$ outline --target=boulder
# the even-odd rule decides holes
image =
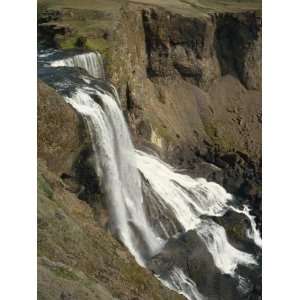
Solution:
[[[58,94],[55,90],[43,82],[39,80],[37,89],[38,93],[37,107],[38,113],[37,128],[38,154],[38,158],[45,160],[48,168],[60,176],[64,173],[68,174],[72,173],[72,168],[82,149],[90,144],[88,132],[81,117],[77,113],[70,105],[65,102],[62,96]]]

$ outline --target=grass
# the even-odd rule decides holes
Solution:
[[[57,37],[58,44],[61,48],[66,49],[74,48],[79,37],[83,37],[87,38],[86,49],[100,51],[103,55],[105,59],[109,60],[108,56],[110,44],[103,36],[108,32],[113,32],[113,29],[117,22],[121,7],[127,3],[143,4],[150,5],[160,6],[177,13],[189,15],[196,17],[206,15],[209,13],[230,11],[235,12],[245,10],[260,10],[261,6],[261,0],[83,0],[38,0],[38,14],[48,10],[57,10],[63,12],[59,20],[50,22],[60,26],[66,27],[70,29],[70,33],[66,35]]]
[[[261,0],[130,0],[130,2],[152,5],[161,6],[174,12],[179,13],[190,15],[195,17],[200,15],[204,15],[209,13],[220,12],[238,12],[246,10],[254,10],[261,11]]]
[[[42,192],[44,194],[50,199],[54,198],[53,197],[53,191],[49,184],[48,183],[44,178],[43,176],[39,174],[38,177],[37,181],[38,185],[38,190]]]
[[[87,0],[83,1],[75,0],[38,0],[38,14],[49,11],[55,10],[61,12],[59,19],[48,23],[68,28],[69,33],[64,35],[56,35],[56,40],[60,48],[65,49],[75,48],[80,37],[86,38],[85,49],[100,51],[105,59],[109,60],[109,41],[105,38],[104,38],[107,33],[112,32],[117,19],[116,15],[120,13],[120,9],[124,1],[110,0]]]
[[[98,292],[97,282],[107,288],[115,296],[119,295],[123,299],[125,294],[132,300],[138,293],[144,299],[158,300],[167,299],[184,299],[164,289],[156,279],[137,264],[127,252],[109,233],[99,226],[95,219],[91,208],[72,194],[62,188],[59,177],[49,172],[45,166],[39,164],[39,180],[38,191],[41,195],[38,199],[38,217],[40,221],[38,227],[38,256],[60,264],[46,264],[45,266],[54,277],[47,278],[46,284],[49,284],[49,280],[55,281],[59,286],[68,287],[66,281],[75,286],[85,287],[92,291]],[[43,193],[48,191],[50,182],[55,192],[51,200]],[[48,225],[41,227],[41,221]],[[172,295],[168,297],[164,295]]]
[[[73,272],[64,267],[55,267],[52,271],[54,272],[56,276],[69,280],[79,281],[77,280],[81,279]]]
[[[114,11],[120,7],[122,5],[128,1],[125,0],[38,0],[38,5],[46,5],[51,9],[56,9],[67,8],[91,10],[108,11]]]

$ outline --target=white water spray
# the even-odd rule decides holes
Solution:
[[[196,231],[198,235],[204,242],[208,250],[211,254],[214,260],[216,266],[220,269],[222,273],[227,274],[234,276],[238,264],[243,265],[256,265],[257,263],[252,255],[241,251],[235,248],[228,242],[227,238],[226,233],[223,227],[217,224],[211,220],[202,220],[198,227]]]
[[[160,160],[156,157],[137,150],[137,164],[140,171],[149,183],[154,191],[160,196],[158,200],[162,206],[167,210],[171,210],[186,232],[187,231],[196,228],[200,221],[199,217],[202,215],[221,216],[225,212],[228,206],[228,202],[232,200],[232,196],[226,192],[224,188],[213,182],[208,182],[203,178],[192,179],[192,177],[178,173],[170,166]]]
[[[201,215],[218,216],[222,216],[230,207],[230,200],[232,200],[232,196],[226,192],[224,188],[217,184],[212,182],[208,182],[203,178],[198,178],[194,179],[189,176],[178,173],[169,165],[160,161],[157,157],[138,151],[137,153],[138,168],[154,190],[160,197],[155,198],[167,212],[171,210],[185,231],[191,230],[195,229],[199,237],[203,240],[212,256],[216,265],[222,273],[229,274],[233,276],[238,264],[246,265],[257,264],[252,255],[238,250],[231,245],[228,240],[224,228],[217,224],[211,220],[201,219]],[[165,224],[159,223],[163,231],[167,230]],[[165,222],[174,223],[172,218]]]

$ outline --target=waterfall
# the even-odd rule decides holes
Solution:
[[[80,88],[70,97],[65,97],[66,101],[72,105],[85,119],[92,138],[95,157],[95,168],[99,177],[104,177],[105,186],[111,221],[111,229],[122,241],[141,265],[145,265],[146,260],[159,252],[165,243],[151,227],[144,210],[140,171],[159,197],[165,212],[172,211],[176,219],[181,225],[185,231],[195,229],[199,237],[203,240],[212,256],[217,267],[224,273],[234,276],[234,272],[238,264],[248,265],[257,263],[251,255],[240,251],[229,244],[224,228],[209,220],[201,220],[201,215],[221,216],[228,209],[231,196],[219,185],[201,178],[194,179],[189,176],[177,173],[173,168],[155,157],[140,151],[135,151],[123,116],[116,99],[102,91],[92,88]],[[195,283],[186,276],[183,271],[175,266],[168,275],[168,281],[162,280],[166,285],[184,295],[191,300],[198,300],[203,298],[197,289]],[[167,231],[164,225],[160,223],[164,230]],[[94,101],[97,94],[98,99]]]
[[[168,280],[161,279],[158,275],[158,277],[164,284],[166,286],[170,289],[175,291],[184,296],[188,299],[191,300],[207,300],[204,296],[200,294],[195,283],[189,278],[188,278],[180,268],[174,267],[170,272],[168,278],[169,276]]]
[[[104,176],[105,185],[111,219],[111,230],[117,234],[117,235],[137,259],[140,264],[144,265],[144,259],[152,256],[158,252],[162,246],[162,240],[154,234],[146,219],[143,208],[143,199],[141,189],[141,179],[135,164],[135,153],[123,115],[116,102],[110,95],[103,93],[95,89],[88,88],[86,89],[79,89],[70,97],[65,98],[79,113],[83,115],[87,123],[92,138],[95,156],[95,168],[99,177]],[[89,93],[93,93],[99,97],[100,104],[96,103]]]
[[[224,190],[221,186],[213,182],[208,182],[203,178],[194,179],[187,175],[176,173],[173,168],[156,157],[145,153],[141,151],[137,151],[137,164],[140,171],[144,177],[150,184],[152,189],[159,195],[158,200],[164,208],[166,210],[170,210],[175,214],[176,218],[185,230],[186,231],[196,228],[199,223],[199,218],[202,214],[215,216],[222,215],[228,206],[227,204],[233,197]]]
[[[82,85],[74,84],[75,88],[68,95],[64,95],[66,102],[82,115],[87,125],[91,137],[95,159],[95,169],[100,182],[103,182],[110,216],[110,229],[124,244],[134,256],[139,264],[146,266],[148,260],[160,252],[169,238],[190,230],[195,230],[199,239],[205,244],[214,261],[215,266],[224,274],[238,277],[235,272],[238,265],[255,265],[256,261],[252,255],[236,249],[229,243],[224,228],[203,216],[223,216],[230,208],[247,216],[251,224],[251,229],[246,233],[257,245],[261,246],[261,239],[254,220],[247,209],[239,210],[232,207],[232,196],[221,186],[213,182],[209,182],[203,178],[194,178],[177,172],[174,168],[152,155],[134,149],[126,123],[120,107],[120,100],[116,90],[112,85],[110,91],[106,91],[85,76]],[[202,300],[206,298],[199,293],[195,283],[175,264],[165,277],[157,276],[163,284],[183,295],[190,300]],[[59,60],[52,60],[50,64],[53,67],[63,66],[84,68],[90,75],[96,78],[104,78],[103,64],[100,54],[90,52]],[[143,184],[147,184],[151,195],[149,199],[143,197]],[[246,289],[246,281],[240,280],[240,289]],[[64,87],[63,83],[59,81],[56,86]]]
[[[71,67],[78,67],[86,70],[89,74],[95,78],[98,78],[105,79],[105,76],[103,60],[101,54],[97,52],[90,52],[86,53],[80,54],[65,58],[52,61],[50,64],[53,67],[64,67],[62,66]]]
[[[256,225],[254,215],[253,217],[250,213],[250,209],[246,206],[244,206],[243,210],[238,209],[233,207],[231,207],[231,209],[239,213],[243,214],[249,219],[251,226],[251,230],[247,230],[247,236],[254,241],[254,242],[258,247],[262,248],[262,241],[260,233]]]
[[[215,264],[224,274],[228,274],[233,276],[238,264],[243,265],[254,265],[258,263],[255,260],[252,255],[243,252],[238,250],[232,246],[227,240],[226,233],[223,227],[210,220],[203,220],[199,225],[196,231],[199,236],[205,243],[214,260]]]

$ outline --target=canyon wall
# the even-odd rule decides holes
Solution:
[[[119,88],[123,105],[136,145],[150,147],[166,160],[179,168],[188,169],[192,174],[205,177],[220,183],[231,192],[249,200],[256,211],[256,216],[260,217],[261,195],[261,54],[261,18],[257,12],[223,13],[197,17],[186,16],[160,8],[143,6],[132,4],[123,13],[113,41],[111,62],[108,67],[112,80]]]

